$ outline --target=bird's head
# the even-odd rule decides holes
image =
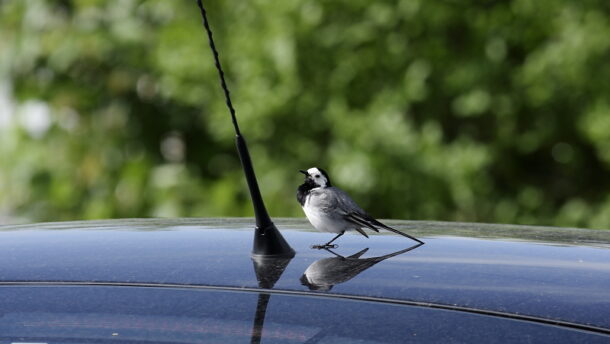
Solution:
[[[301,170],[299,171],[305,175],[305,183],[309,183],[314,185],[317,187],[330,187],[331,185],[330,179],[327,174],[325,170],[315,167],[313,167],[307,170]]]
[[[302,285],[307,286],[310,290],[323,291],[330,291],[333,287],[335,285],[329,284],[317,284],[314,282],[310,281],[310,280],[306,274],[303,274],[300,279]]]

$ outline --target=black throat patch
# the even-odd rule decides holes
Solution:
[[[298,187],[296,196],[298,201],[301,205],[302,206],[304,206],[306,198],[310,191],[317,186],[311,179],[307,179],[303,184]]]

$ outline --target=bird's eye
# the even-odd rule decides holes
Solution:
[[[321,175],[316,175],[315,178],[319,178],[320,176]]]

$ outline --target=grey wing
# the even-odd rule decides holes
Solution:
[[[342,215],[345,220],[352,223],[357,226],[369,228],[379,233],[379,230],[375,227],[384,227],[386,226],[377,221],[369,215],[357,204],[343,190],[333,187],[333,193],[335,197],[333,197],[337,211]]]
[[[366,214],[346,193],[339,189],[334,187],[329,187],[327,188],[311,190],[308,200],[310,206],[320,209],[330,217],[345,221],[354,225],[353,228],[364,236],[368,238],[368,235],[361,229],[367,227],[377,231],[377,229],[371,226],[355,220],[351,219],[351,214]]]
[[[416,238],[379,222],[367,213],[361,208],[343,191],[337,188],[333,187],[334,191],[334,196],[329,201],[345,220],[357,226],[369,228],[377,232],[379,232],[378,228],[382,228],[405,237],[409,238],[422,244],[424,243]],[[357,228],[359,232],[368,237],[363,231]]]

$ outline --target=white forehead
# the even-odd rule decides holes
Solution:
[[[322,175],[321,171],[318,168],[314,167],[309,169],[308,168],[307,172],[309,175],[313,175],[318,174]]]

